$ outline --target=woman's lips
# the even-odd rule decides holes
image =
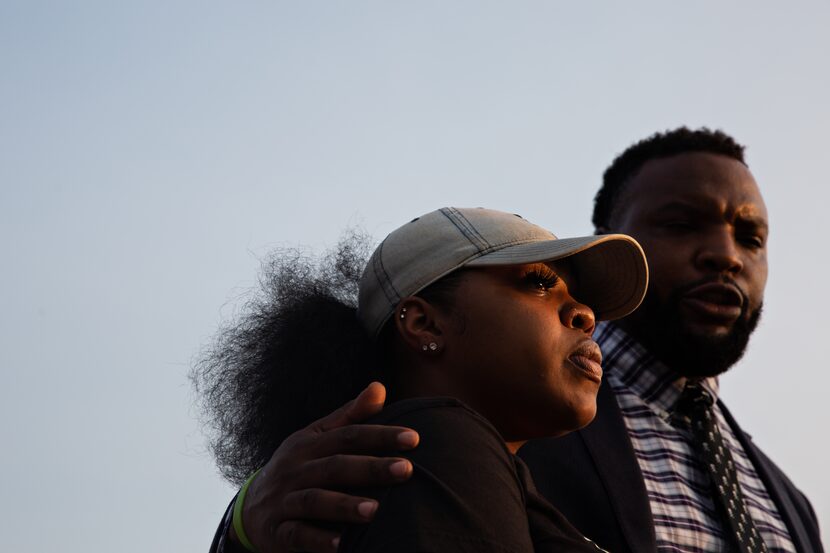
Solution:
[[[600,384],[603,372],[601,367],[602,355],[599,346],[592,340],[588,340],[580,344],[569,356],[568,360],[584,374],[588,378]]]
[[[743,295],[736,286],[724,283],[708,283],[696,287],[690,290],[683,296],[681,301],[695,312],[707,318],[724,322],[732,322],[740,317],[744,300]]]

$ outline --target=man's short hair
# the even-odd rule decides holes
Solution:
[[[690,152],[704,152],[728,156],[746,165],[744,158],[744,146],[736,142],[732,137],[720,130],[711,130],[705,127],[693,130],[684,126],[676,129],[654,134],[649,137],[634,144],[618,155],[604,173],[602,185],[595,197],[592,221],[596,228],[611,228],[610,221],[615,206],[621,196],[625,186],[647,161]]]

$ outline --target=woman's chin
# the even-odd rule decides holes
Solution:
[[[595,400],[590,405],[585,408],[581,414],[579,419],[579,423],[577,427],[572,430],[578,430],[586,426],[591,422],[592,422],[596,415],[597,409]]]
[[[556,415],[552,417],[549,411],[546,417],[537,416],[533,418],[537,424],[531,435],[522,436],[523,440],[563,436],[586,426],[594,419],[597,410],[595,400],[587,401],[578,406],[571,406],[572,408],[564,412],[560,410],[556,411]],[[556,425],[538,425],[539,420],[555,421]]]
[[[573,408],[568,419],[569,425],[560,435],[562,435],[583,428],[593,421],[596,415],[597,409],[595,395],[590,401],[586,401]]]

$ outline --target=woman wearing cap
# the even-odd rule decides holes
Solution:
[[[420,446],[407,455],[414,467],[413,477],[404,485],[358,492],[381,501],[372,523],[345,528],[339,551],[454,552],[598,551],[535,491],[524,465],[513,455],[526,439],[561,435],[584,426],[594,417],[601,374],[599,349],[591,337],[596,319],[622,317],[637,307],[645,292],[648,271],[641,248],[630,236],[614,235],[561,239],[515,215],[492,210],[444,208],[424,215],[392,232],[374,251],[359,280],[357,305],[343,290],[354,280],[333,278],[315,278],[296,267],[294,258],[279,261],[276,301],[258,313],[257,325],[271,328],[260,344],[268,352],[252,371],[239,370],[216,381],[216,367],[228,366],[228,353],[241,359],[238,366],[252,368],[243,358],[253,352],[237,334],[200,370],[212,399],[226,397],[212,408],[225,416],[225,450],[220,440],[216,455],[229,477],[265,464],[272,450],[287,436],[340,404],[373,379],[383,381],[393,401],[372,422],[414,428],[420,436]],[[248,531],[242,516],[245,494],[254,474],[244,485],[225,529],[233,538],[218,546],[220,551],[266,550],[267,535]],[[233,402],[243,395],[254,406],[257,423],[234,427]],[[348,249],[342,249],[335,265],[341,272],[348,267]],[[226,461],[233,456],[242,460],[235,465]]]

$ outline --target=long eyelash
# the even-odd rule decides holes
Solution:
[[[525,276],[526,281],[533,284],[541,283],[546,289],[554,288],[561,278],[558,275],[548,268],[543,266],[544,267],[535,268],[528,272]]]

